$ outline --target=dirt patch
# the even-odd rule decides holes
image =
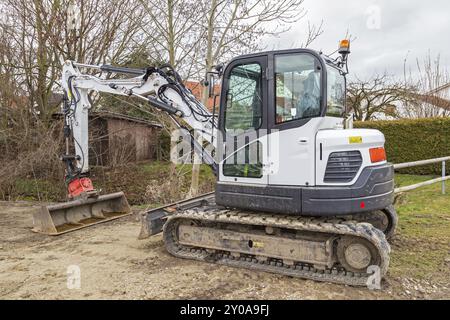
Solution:
[[[25,203],[0,203],[0,299],[176,299],[180,298],[195,299],[395,299],[450,299],[448,263],[439,272],[429,274],[426,279],[417,279],[401,272],[402,268],[397,268],[394,274],[389,273],[381,291],[371,291],[367,289],[322,283],[259,272],[245,270],[174,258],[165,251],[161,235],[145,240],[137,240],[140,225],[135,216],[131,216],[57,237],[49,237],[31,232],[32,220],[30,211],[38,207]],[[394,240],[392,261],[396,264],[396,252],[406,252],[412,255],[416,254],[414,244],[410,240],[399,237]],[[81,276],[81,288],[69,290],[67,286],[68,266],[80,266]]]

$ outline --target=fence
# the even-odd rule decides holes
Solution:
[[[407,163],[398,164],[394,165],[394,169],[396,170],[413,167],[426,165],[438,163],[442,163],[442,177],[430,180],[416,184],[395,189],[395,193],[410,191],[425,186],[440,182],[442,182],[442,194],[446,194],[445,185],[445,181],[450,180],[450,176],[446,176],[446,161],[450,161],[450,157],[445,157],[439,158],[432,159],[413,162]]]

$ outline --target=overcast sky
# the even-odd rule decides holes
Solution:
[[[367,78],[377,73],[387,73],[398,76],[403,76],[403,62],[407,56],[408,64],[412,71],[416,71],[416,57],[423,61],[429,50],[434,58],[441,54],[441,64],[450,71],[450,0],[355,0],[336,1],[328,0],[305,0],[305,7],[308,11],[307,17],[294,25],[290,31],[282,35],[277,39],[267,39],[268,48],[283,49],[300,46],[305,34],[305,28],[308,20],[315,24],[319,24],[323,20],[324,34],[312,44],[311,48],[321,50],[325,53],[331,53],[337,49],[339,39],[343,38],[348,30],[355,39],[352,45],[352,52],[349,63],[351,76],[357,76],[361,78]]]

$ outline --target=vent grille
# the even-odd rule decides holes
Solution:
[[[361,167],[362,163],[362,157],[360,151],[348,151],[344,152],[340,152],[332,153],[329,157],[325,174],[324,182],[331,183],[347,183],[352,181],[355,177]]]

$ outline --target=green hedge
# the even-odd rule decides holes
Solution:
[[[376,129],[384,133],[386,140],[386,150],[389,161],[393,163],[401,163],[450,156],[450,118],[428,118],[422,119],[388,121],[355,122],[355,128],[369,128]],[[402,170],[402,173],[419,174],[441,174],[441,164],[416,167]],[[450,162],[448,166],[447,175],[450,171]]]

